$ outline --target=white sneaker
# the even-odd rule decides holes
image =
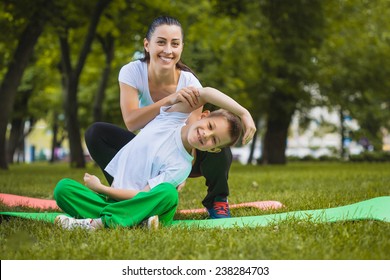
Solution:
[[[149,228],[147,229],[153,230],[157,230],[159,226],[159,218],[156,214],[155,216],[150,217],[146,220],[145,220],[143,224]]]
[[[64,215],[60,215],[55,218],[55,224],[65,229],[84,228],[82,229],[91,230],[95,230],[103,227],[103,224],[95,220],[97,219],[78,219]]]

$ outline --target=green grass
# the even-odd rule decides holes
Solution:
[[[363,259],[390,259],[390,223],[374,221],[323,223],[304,222],[291,220],[265,227],[251,228],[215,229],[162,228],[154,233],[142,228],[122,229],[108,229],[91,232],[80,230],[69,231],[58,228],[51,224],[14,218],[0,224],[0,259],[98,259],[102,260],[139,259],[188,259],[193,260],[216,259],[274,259],[278,260],[307,259],[346,259],[350,260]],[[390,163],[365,164],[361,163],[294,163],[286,166],[243,166],[234,164],[230,173],[230,203],[236,203],[259,200],[279,200],[287,207],[280,210],[261,211],[253,209],[232,209],[232,216],[259,215],[299,210],[336,207],[379,196],[390,196]],[[60,178],[68,177],[81,181],[84,171],[95,174],[102,178],[101,172],[92,165],[85,170],[70,169],[67,165],[32,164],[34,165],[12,165],[10,171],[0,171],[0,192],[31,196],[51,199],[54,186]],[[202,208],[201,201],[205,195],[204,178],[188,179],[185,189],[180,194],[179,209]],[[0,204],[0,211],[37,211],[29,208],[10,208]],[[206,215],[197,214],[189,216],[177,215],[175,219],[204,219]]]

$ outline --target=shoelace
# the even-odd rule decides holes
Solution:
[[[219,215],[223,215],[228,216],[228,211],[229,211],[228,207],[228,203],[226,202],[215,202],[213,207],[217,214]]]
[[[75,220],[73,224],[73,227],[79,227],[83,228],[88,229],[94,228],[93,223],[93,219],[83,219],[79,220]]]

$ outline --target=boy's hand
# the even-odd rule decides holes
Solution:
[[[198,89],[194,87],[185,87],[180,90],[174,94],[172,96],[171,103],[172,105],[181,102],[188,104],[191,108],[196,108],[199,103],[199,97],[200,95]]]
[[[243,124],[244,128],[244,134],[242,140],[242,144],[245,145],[251,141],[253,137],[256,132],[256,127],[252,117],[251,116],[249,112],[240,118]]]
[[[87,187],[92,190],[98,193],[100,193],[103,186],[101,183],[100,179],[97,176],[86,173],[85,172],[84,178],[84,182]]]

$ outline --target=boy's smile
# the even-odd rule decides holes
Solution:
[[[223,116],[207,117],[204,116],[199,120],[195,122],[182,128],[182,140],[184,145],[187,150],[191,150],[193,148],[203,151],[215,152],[219,151],[218,147],[224,146],[230,143],[231,139],[229,133],[229,123]]]

